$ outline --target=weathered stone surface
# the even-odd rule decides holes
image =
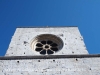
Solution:
[[[100,75],[100,58],[96,58],[98,57],[94,58],[72,58],[56,59],[30,59],[24,60],[26,59],[22,60],[0,60],[0,75],[34,75],[32,74],[41,75]]]
[[[71,54],[88,54],[88,53],[85,46],[82,36],[81,36],[77,27],[53,27],[55,28],[51,27],[49,29],[49,27],[47,28],[17,28],[13,37],[12,38],[11,42],[8,49],[6,53],[6,56],[20,56],[35,55],[40,55],[39,52],[34,51],[36,50],[32,50],[31,45],[32,40],[37,36],[43,34],[53,34],[61,38],[64,44],[62,49],[59,51],[53,54],[56,55],[64,55],[68,54],[66,55]],[[24,43],[25,42],[27,43]]]
[[[77,27],[56,27],[38,28],[33,28],[29,27],[31,28],[17,28],[14,35],[11,40],[11,42],[6,53],[5,58],[1,57],[0,58],[0,75],[100,75],[100,55],[89,55],[87,50],[86,49],[83,39]],[[52,58],[51,60],[51,57],[47,59],[43,58],[38,59],[40,58],[39,57],[35,59],[33,57],[31,60],[31,56],[41,56],[42,58],[42,55],[41,55],[37,52],[31,48],[31,43],[36,36],[40,35],[42,34],[51,34],[56,35],[56,36],[61,38],[63,42],[63,48],[59,51],[53,54],[54,55],[67,55],[67,57],[65,58]],[[75,55],[75,57],[71,56],[69,55]],[[29,57],[29,59],[24,59],[27,57]],[[20,57],[22,59],[17,59]],[[83,54],[85,54],[85,56],[84,56]],[[83,58],[82,58],[83,56],[85,57]],[[10,57],[11,56],[13,57]]]

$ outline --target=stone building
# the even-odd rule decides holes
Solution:
[[[4,57],[0,57],[0,75],[100,75],[100,54],[89,54],[85,46],[83,38],[80,33],[78,29],[78,27],[41,27],[20,27],[18,28],[17,28],[11,40],[10,44],[6,53]]]

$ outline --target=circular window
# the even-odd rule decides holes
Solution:
[[[62,48],[63,47],[63,43],[61,39],[58,37],[54,35],[50,34],[43,34],[38,36],[32,41],[31,45],[32,49],[40,53],[41,54],[45,55],[52,54],[56,52]]]

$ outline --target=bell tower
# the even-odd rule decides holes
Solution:
[[[55,27],[33,28],[23,28],[25,27],[21,28],[22,27],[18,28],[17,28],[13,37],[12,38],[11,42],[7,51],[6,56],[24,56],[33,55],[31,56],[38,55],[62,55],[77,54],[88,54],[88,53],[85,46],[83,39],[83,38],[80,34],[80,32],[79,32],[77,27]]]
[[[0,75],[100,75],[100,54],[89,54],[87,50],[86,49],[83,38],[80,33],[78,29],[78,27],[18,27],[15,32],[12,38],[8,48],[4,57],[0,57]]]

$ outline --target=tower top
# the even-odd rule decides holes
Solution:
[[[72,27],[68,26],[70,27],[18,27],[15,32],[13,38],[12,36],[11,42],[8,49],[6,53],[6,56],[24,56],[33,55],[31,56],[38,55],[46,55],[50,54],[55,55],[61,55],[78,54],[88,54],[88,53],[85,46],[83,39],[83,38],[80,33],[78,29],[78,27],[72,26],[74,27],[70,26]]]

